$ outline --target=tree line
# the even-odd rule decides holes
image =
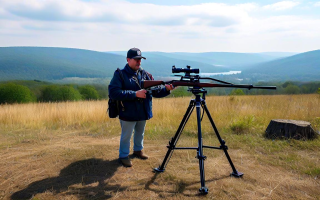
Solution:
[[[9,82],[0,84],[0,104],[9,103],[7,104],[17,103],[40,102],[55,102],[68,101],[91,100],[106,99],[107,95],[107,91],[100,91],[102,90],[106,90],[106,88],[102,88],[98,86],[95,87],[91,85],[71,85],[73,84],[61,85],[57,84],[43,85],[37,87],[31,86],[25,86],[25,85],[13,82]]]
[[[68,101],[91,100],[107,99],[108,97],[107,84],[101,85],[86,85],[64,84],[65,85],[55,84],[33,80],[35,81],[16,81],[0,83],[0,104],[22,103],[35,102],[55,102]],[[320,82],[313,82],[307,83],[287,81],[283,83],[265,82],[258,83],[253,85],[259,86],[264,85],[270,85],[277,86],[277,90],[272,90],[252,89],[252,90],[232,88],[207,88],[208,95],[264,95],[287,94],[309,94],[316,93],[320,94]],[[192,93],[188,91],[188,87],[179,87],[172,91],[171,97],[192,96]]]

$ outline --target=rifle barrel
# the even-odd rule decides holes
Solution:
[[[143,82],[143,87],[144,89],[148,89],[148,88],[164,84],[171,84],[176,87],[177,86],[182,86],[201,87],[199,88],[208,87],[218,87],[237,88],[245,88],[249,89],[249,90],[253,88],[256,89],[271,89],[275,90],[276,88],[276,86],[259,86],[247,85],[227,84],[223,84],[205,83],[196,82],[186,81],[175,81],[175,80],[167,82],[161,81],[156,81],[146,80],[144,81]]]

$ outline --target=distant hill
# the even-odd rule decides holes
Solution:
[[[106,76],[112,76],[114,69],[120,65],[118,64],[126,62],[122,56],[86,50],[63,48],[39,47],[2,47],[0,50],[0,80],[7,80],[17,79],[30,80],[35,79],[44,80],[61,79],[67,77],[98,77],[102,78]]]
[[[185,68],[188,64],[193,68],[199,68],[201,73],[207,73],[226,72],[230,70],[239,70],[243,72],[238,75],[233,75],[238,79],[250,78],[250,80],[300,80],[302,79],[319,80],[320,75],[319,66],[320,50],[295,55],[292,53],[271,52],[263,53],[242,53],[220,52],[194,53],[188,53],[142,52],[147,59],[142,61],[142,67],[154,75],[154,77],[167,77],[172,75],[171,70],[173,65],[180,68]],[[85,80],[88,78],[105,78],[110,79],[117,68],[123,68],[126,63],[126,52],[100,52],[87,50],[67,48],[41,47],[0,47],[0,81],[13,80],[33,80],[35,79],[44,81],[65,80]],[[283,58],[283,56],[293,55],[288,57]]]
[[[246,70],[243,69],[242,76],[247,77],[252,77],[258,80],[294,80],[307,81],[320,80],[320,50],[314,50],[316,51],[311,51],[272,61],[264,63],[251,66]]]
[[[147,56],[147,55],[153,58],[158,57],[165,57],[170,58],[187,61],[186,63],[192,67],[199,68],[198,66],[192,66],[191,61],[200,63],[204,63],[216,66],[217,67],[223,67],[224,71],[229,70],[241,70],[245,69],[249,66],[259,63],[261,63],[282,58],[287,56],[291,56],[298,53],[282,52],[277,52],[255,53],[245,53],[223,52],[213,52],[197,53],[175,52],[171,53],[161,52],[146,52],[142,53]],[[124,55],[127,53],[122,51],[117,51],[119,52],[113,51],[115,52],[107,52],[112,53],[119,55]],[[210,72],[215,72],[214,70]]]
[[[106,53],[79,49],[44,47],[0,47],[0,80],[11,80],[15,79],[26,80],[31,80],[35,79],[42,80],[50,80],[61,79],[70,77],[91,78],[99,78],[112,77],[113,74],[116,68],[123,68],[126,63],[126,55],[118,55],[111,53]],[[156,76],[167,76],[171,75],[171,69],[172,65],[176,65],[179,67],[185,67],[187,64],[195,66],[205,72],[220,72],[225,69],[204,63],[192,62],[182,60],[163,56],[156,56],[148,55],[148,60],[142,62],[143,68]]]

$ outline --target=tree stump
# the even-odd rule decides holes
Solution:
[[[272,139],[282,138],[287,139],[291,138],[292,139],[303,140],[314,139],[318,137],[318,133],[312,129],[311,124],[311,123],[304,121],[293,120],[281,119],[273,119],[269,124],[266,130],[266,137]]]

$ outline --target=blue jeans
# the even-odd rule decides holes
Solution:
[[[121,132],[120,144],[119,153],[119,158],[127,158],[130,152],[130,142],[133,131],[134,131],[134,137],[133,142],[134,140],[134,145],[133,150],[136,151],[141,151],[143,148],[143,143],[144,133],[146,122],[146,120],[142,121],[124,121],[120,119],[120,123],[122,131]]]

